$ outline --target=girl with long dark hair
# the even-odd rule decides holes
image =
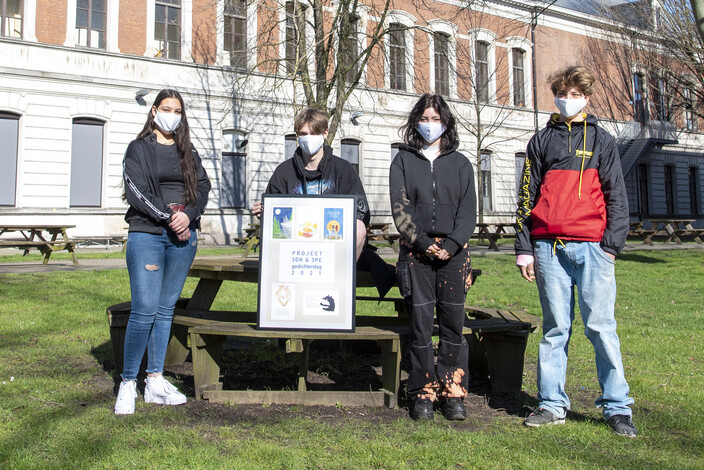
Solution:
[[[163,377],[163,368],[175,304],[179,297],[197,248],[196,229],[206,205],[211,185],[197,152],[191,143],[190,132],[183,99],[177,91],[165,88],[157,95],[148,115],[144,127],[135,140],[129,144],[123,161],[124,197],[129,205],[125,218],[129,225],[126,258],[131,290],[131,312],[125,336],[122,379],[115,407],[115,414],[133,414],[135,407],[137,374],[146,349],[148,354],[144,395],[144,402],[171,405],[186,403],[186,397]]]
[[[470,257],[467,245],[476,224],[476,200],[473,168],[468,159],[456,150],[458,146],[455,119],[444,99],[439,95],[424,94],[414,106],[401,130],[405,144],[401,144],[390,168],[390,197],[394,221],[402,239],[397,268],[399,287],[410,308],[411,324],[411,367],[407,388],[413,402],[410,414],[413,419],[433,419],[433,402],[439,399],[446,419],[461,420],[467,418],[463,400],[467,392],[468,345],[462,333],[465,319],[464,300],[471,281]],[[440,339],[437,363],[435,368],[432,336],[436,304]]]

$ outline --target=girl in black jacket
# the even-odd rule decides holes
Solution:
[[[129,224],[126,258],[131,290],[131,313],[125,336],[122,380],[115,407],[115,414],[133,414],[135,407],[137,375],[145,350],[148,350],[147,376],[144,394],[144,402],[173,405],[186,403],[186,397],[163,378],[163,368],[175,304],[179,297],[197,248],[196,226],[205,207],[211,185],[199,157],[190,140],[190,133],[183,100],[178,91],[165,89],[158,94],[149,112],[143,129],[135,140],[129,144],[123,162],[123,174],[125,186],[125,198],[129,206],[125,219]]]
[[[462,333],[465,318],[464,301],[470,282],[470,257],[467,245],[476,223],[476,201],[473,169],[468,159],[456,150],[458,146],[455,120],[442,96],[425,94],[413,107],[402,130],[406,145],[401,145],[390,169],[390,198],[395,224],[403,239],[397,269],[401,292],[411,307],[411,368],[407,389],[414,401],[411,413],[412,419],[433,419],[433,401],[440,397],[444,413],[446,419],[462,421],[466,416],[463,400],[467,392],[468,345]],[[434,365],[432,338],[434,312],[436,303],[440,338],[438,351],[437,372]]]

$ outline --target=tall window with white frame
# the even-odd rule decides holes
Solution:
[[[70,207],[101,207],[103,159],[103,144],[104,122],[90,118],[73,118],[72,135],[71,164],[70,193]]]
[[[450,95],[450,71],[449,48],[449,44],[450,40],[449,36],[443,33],[434,33],[434,53],[435,75],[435,91],[436,93],[446,97]]]
[[[492,152],[484,150],[481,153],[481,180],[483,204],[483,211],[492,211],[492,200],[491,193],[492,195],[491,180],[491,158]]]
[[[0,17],[1,21],[0,30],[0,35],[7,37],[22,38],[23,24],[23,12],[24,2],[21,0],[0,0]]]
[[[669,121],[669,113],[670,115],[668,100],[668,91],[665,79],[654,74],[651,75],[652,90],[652,98],[655,114],[655,118],[660,121]]]
[[[358,60],[358,28],[359,18],[355,15],[349,15],[343,27],[343,31],[344,36],[341,42],[343,60],[346,71],[345,79],[347,83],[354,83],[358,70],[357,58]]]
[[[684,119],[685,129],[692,132],[697,131],[697,126],[696,117],[693,111],[694,102],[693,101],[693,96],[692,92],[690,88],[684,88],[683,92],[684,104]]]
[[[690,208],[690,212],[694,217],[700,214],[699,208],[700,205],[699,200],[699,194],[698,173],[699,167],[689,167],[688,172],[689,190]]]
[[[304,17],[304,7],[298,2],[286,2],[285,38],[285,61],[287,74],[292,75],[298,71],[303,65],[303,57],[299,56],[299,51],[305,51],[304,37],[305,26]]]
[[[172,59],[180,59],[181,51],[181,0],[155,0],[155,39],[158,43],[158,48],[157,57],[162,57]]]
[[[476,41],[475,46],[475,86],[476,98],[478,102],[485,103],[489,101],[489,65],[488,61],[489,47],[489,43],[482,41]]]
[[[3,142],[0,146],[0,174],[0,206],[14,206],[15,203],[18,151],[19,125],[20,116],[14,113],[0,112],[0,142]]]
[[[342,139],[341,144],[341,158],[349,162],[353,167],[359,175],[360,147],[360,142],[356,140],[352,139]]]
[[[406,90],[406,53],[405,28],[403,24],[394,23],[389,26],[389,56],[390,88],[396,90]]]
[[[641,124],[645,124],[648,119],[648,112],[646,104],[645,87],[645,76],[641,73],[633,73],[634,105],[634,119]]]
[[[246,166],[246,146],[248,142],[244,132],[232,130],[225,130],[223,134],[222,161],[222,173],[220,195],[220,207],[224,209],[239,208],[243,208],[247,206],[246,202],[246,183],[247,179]]]
[[[228,64],[233,67],[239,69],[246,69],[247,65],[247,5],[245,0],[226,0],[224,7],[224,50],[229,56]]]
[[[77,43],[82,46],[94,48],[105,49],[106,33],[107,0],[77,0],[76,9],[76,31]]]
[[[513,104],[517,107],[525,107],[526,103],[524,65],[525,52],[519,48],[512,48],[512,61],[513,83]]]

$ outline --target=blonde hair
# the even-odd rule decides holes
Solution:
[[[322,110],[313,108],[307,108],[297,115],[294,121],[294,130],[297,135],[304,125],[309,125],[313,134],[323,134],[328,128],[328,117],[326,112]]]
[[[568,89],[575,87],[586,96],[592,95],[595,78],[591,71],[585,67],[581,66],[571,66],[554,73],[549,76],[547,81],[551,88],[553,95],[557,95],[558,92],[564,88]]]

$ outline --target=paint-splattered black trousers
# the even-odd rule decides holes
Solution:
[[[425,397],[435,400],[438,395],[445,397],[466,397],[468,382],[467,374],[468,358],[468,345],[462,333],[464,323],[466,316],[464,306],[465,297],[470,284],[471,267],[469,250],[465,247],[461,252],[447,261],[431,259],[415,248],[401,246],[397,271],[401,293],[406,299],[410,307],[411,327],[411,368],[407,385],[408,394],[413,398]],[[436,306],[439,330],[439,342],[437,366],[435,366],[432,339],[433,326]]]

